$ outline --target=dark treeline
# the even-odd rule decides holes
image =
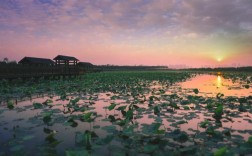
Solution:
[[[194,71],[206,71],[206,72],[208,71],[213,72],[211,71],[215,72],[216,70],[216,72],[220,71],[218,72],[225,71],[240,72],[252,72],[252,67],[250,66],[246,66],[248,67],[236,67],[238,68],[234,67],[227,67],[211,68],[195,68],[183,69],[179,69],[179,70]]]
[[[138,70],[168,70],[168,67],[166,66],[125,66],[109,65],[98,65],[93,67],[95,68],[102,71],[125,71],[129,70],[127,71]]]
[[[0,61],[0,66],[9,65],[17,65],[17,62],[15,61],[10,61],[6,62],[4,61]]]
[[[108,65],[97,65],[93,67],[93,68],[100,71],[116,71],[139,70],[170,70],[187,71],[194,71],[217,72],[225,71],[236,72],[252,72],[252,66],[242,67],[228,67],[210,68],[197,68],[179,69],[173,69],[169,68],[166,66],[126,66]]]

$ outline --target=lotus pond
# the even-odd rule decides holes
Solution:
[[[112,156],[147,156],[208,155],[214,155],[218,156],[229,155],[252,155],[252,111],[251,107],[252,101],[252,73],[222,73],[216,74],[177,72],[156,72],[111,72],[91,73],[75,79],[46,80],[42,79],[36,81],[32,80],[24,83],[20,80],[11,83],[1,80],[0,85],[0,156],[11,155],[51,155],[84,156],[88,155],[95,156],[105,155]]]

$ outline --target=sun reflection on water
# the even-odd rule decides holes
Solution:
[[[248,96],[252,94],[252,87],[251,87],[248,89],[245,88],[240,85],[242,84],[237,83],[233,83],[231,80],[227,79],[226,79],[221,75],[216,76],[214,75],[200,75],[189,81],[181,83],[182,88],[197,88],[202,94],[202,95],[206,96],[206,93],[208,97],[211,96],[215,97],[218,93],[222,93],[226,96],[235,96],[239,97],[244,96]]]
[[[217,76],[217,80],[216,84],[217,88],[220,88],[222,85],[222,80],[221,76]]]

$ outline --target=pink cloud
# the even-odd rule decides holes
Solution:
[[[250,1],[233,1],[227,0],[219,1],[215,0],[211,1],[198,1],[194,0],[190,1],[162,0],[132,0],[124,1],[104,0],[100,1],[84,0],[68,0],[64,1],[58,0],[54,0],[46,2],[42,2],[38,0],[26,0],[28,1],[2,2],[0,8],[0,57],[8,57],[19,60],[24,56],[32,56],[47,57],[51,58],[58,54],[73,55],[98,64],[148,64],[152,65],[157,64],[174,64],[182,62],[186,62],[192,66],[208,64],[214,65],[215,50],[223,49],[221,53],[226,56],[232,55],[237,57],[227,57],[226,63],[231,63],[235,60],[249,64],[248,57],[251,52],[252,46],[251,47],[252,35],[250,29],[252,13],[248,10],[252,7]]]

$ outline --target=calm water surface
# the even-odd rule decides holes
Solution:
[[[67,123],[68,119],[75,117],[80,113],[67,113],[63,106],[65,106],[70,102],[67,100],[63,101],[56,97],[52,98],[53,104],[53,108],[36,109],[31,105],[34,103],[42,103],[50,97],[42,97],[33,99],[30,101],[23,101],[18,103],[14,110],[8,110],[5,105],[0,108],[0,155],[9,154],[20,150],[24,150],[26,155],[32,155],[36,152],[38,156],[50,145],[47,138],[50,134],[44,131],[48,129],[55,131],[54,139],[58,140],[61,143],[49,150],[56,150],[54,152],[64,156],[64,150],[78,147],[78,143],[76,143],[76,135],[87,130],[95,132],[99,138],[103,138],[112,133],[103,128],[104,127],[113,125],[116,131],[122,130],[121,127],[110,122],[109,117],[123,118],[122,114],[116,110],[109,111],[106,107],[113,102],[117,104],[116,109],[120,106],[128,105],[127,100],[133,97],[122,96],[118,95],[120,99],[111,100],[112,93],[97,93],[92,95],[94,104],[90,105],[89,95],[78,95],[82,99],[77,103],[82,106],[87,106],[88,110],[86,112],[94,111],[98,114],[94,122],[83,122],[79,120],[74,120],[78,125],[71,126]],[[161,119],[162,124],[161,128],[167,132],[171,132],[176,129],[187,132],[191,136],[205,131],[205,129],[199,127],[199,123],[206,120],[215,123],[211,113],[205,107],[197,108],[198,106],[205,105],[200,103],[189,103],[190,110],[184,110],[181,101],[177,100],[178,106],[183,109],[178,109],[173,112],[163,110],[161,115],[157,118],[153,113],[153,109],[149,109],[148,100],[141,104],[136,104],[144,110],[142,114],[135,113],[134,123],[140,125],[133,130],[137,133],[141,133],[143,124],[150,124]],[[223,93],[225,97],[229,96],[242,97],[252,96],[252,89],[245,89],[241,83],[235,83],[220,76],[206,75],[199,75],[185,82],[178,83],[172,86],[166,87],[156,84],[151,87],[154,89],[166,89],[166,94],[169,95],[176,93],[181,99],[186,99],[188,95],[194,95],[196,94],[191,90],[198,87],[199,91],[198,97],[206,98],[216,97],[217,93]],[[235,139],[237,135],[246,141],[252,134],[252,124],[251,120],[252,114],[249,112],[239,113],[238,117],[232,118],[232,122],[225,118],[220,121],[222,125],[217,130],[231,129],[231,136]],[[43,112],[53,111],[52,124],[45,124],[43,121]],[[96,151],[96,154],[100,154],[109,153],[109,149],[105,146]],[[155,95],[161,99],[155,102],[159,104],[167,102],[167,100],[159,95]],[[173,124],[182,120],[187,121],[182,124]],[[115,144],[123,144],[119,141],[114,141]],[[238,110],[230,110],[231,112],[238,113]],[[147,93],[146,97],[147,99],[152,95]],[[69,97],[75,99],[76,94]]]
[[[252,87],[251,87],[248,89],[244,88],[242,83],[241,82],[237,82],[233,83],[230,79],[225,79],[221,76],[209,75],[201,75],[182,83],[178,83],[180,84],[182,88],[198,88],[200,92],[200,95],[208,97],[215,97],[218,93],[222,93],[226,96],[235,96],[239,97],[246,96],[251,96],[252,94]]]

